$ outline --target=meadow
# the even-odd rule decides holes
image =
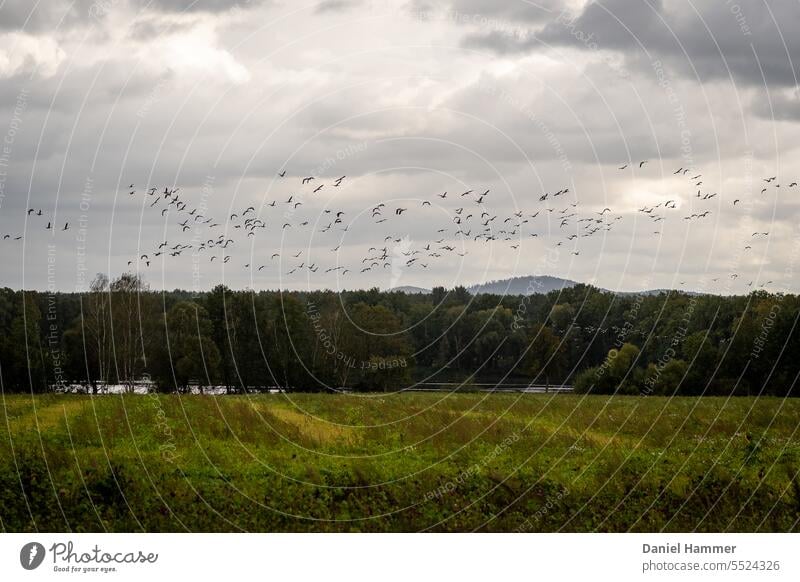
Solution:
[[[458,393],[403,393],[374,395],[282,394],[247,396],[111,395],[1,395],[0,415],[0,528],[5,532],[34,531],[178,531],[529,531],[799,531],[800,524],[800,400],[771,397],[708,398]]]

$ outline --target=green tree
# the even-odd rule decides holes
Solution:
[[[173,306],[167,314],[165,341],[164,346],[159,351],[158,364],[153,366],[158,384],[162,386],[172,385],[179,391],[188,391],[192,382],[196,382],[202,393],[204,386],[214,384],[218,376],[221,357],[218,348],[211,338],[212,325],[205,308],[193,302],[183,301]]]
[[[555,380],[560,383],[563,379],[565,363],[565,349],[560,339],[550,328],[543,325],[538,325],[529,332],[530,346],[527,356],[527,367],[532,377],[535,382],[549,385]]]
[[[139,275],[126,272],[109,284],[110,328],[115,376],[118,382],[125,385],[131,393],[137,377],[145,370],[145,352],[148,342],[143,323],[153,323],[151,308],[153,303],[147,286]]]
[[[679,392],[685,380],[689,367],[685,361],[678,359],[671,359],[662,365],[658,365],[653,363],[649,364],[645,375],[644,386],[644,393],[658,395],[673,395]]]
[[[227,301],[231,294],[230,289],[221,284],[214,287],[210,292],[205,295],[205,308],[211,323],[211,337],[220,355],[220,364],[221,378],[226,390],[230,391],[232,384],[232,361],[230,345],[230,331],[229,318],[227,312]]]
[[[5,359],[8,364],[3,364],[5,380],[12,386],[37,392],[43,392],[47,388],[45,380],[40,329],[41,313],[31,293],[20,291],[17,295],[16,315],[11,320]]]

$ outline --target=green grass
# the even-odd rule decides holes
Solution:
[[[781,531],[800,531],[800,442],[798,435],[800,401],[771,398],[656,398],[550,395],[412,393],[375,396],[314,394],[210,397],[184,396],[3,396],[0,409],[0,529],[7,531]]]

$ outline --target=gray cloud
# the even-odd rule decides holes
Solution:
[[[246,240],[237,247],[237,258],[261,259],[268,249],[311,249],[325,270],[335,259],[329,252],[342,240],[341,258],[358,262],[361,250],[391,235],[419,246],[453,221],[447,213],[466,203],[451,198],[468,189],[491,189],[487,208],[502,218],[520,209],[541,214],[529,226],[538,233],[512,253],[504,240],[492,246],[467,241],[468,256],[425,271],[404,271],[402,283],[423,285],[467,283],[529,273],[549,245],[567,232],[554,217],[570,202],[586,217],[610,206],[621,218],[619,229],[581,244],[579,259],[566,251],[548,272],[609,287],[635,288],[644,277],[652,287],[669,285],[677,271],[691,278],[726,264],[740,242],[742,212],[762,231],[789,233],[800,211],[793,189],[759,196],[761,176],[780,173],[783,186],[800,177],[798,101],[770,26],[753,2],[740,2],[767,77],[770,92],[761,91],[748,62],[749,41],[727,5],[704,4],[699,10],[745,91],[739,93],[714,66],[721,58],[698,16],[675,1],[588,4],[570,21],[557,1],[541,4],[468,0],[433,5],[436,16],[421,18],[424,3],[379,4],[330,1],[298,8],[288,3],[245,4],[234,2],[161,2],[135,15],[147,2],[119,3],[121,15],[109,15],[78,34],[56,24],[66,13],[74,24],[91,4],[43,3],[25,28],[28,53],[41,56],[39,41],[56,42],[65,55],[48,75],[34,75],[23,66],[0,83],[0,139],[16,124],[0,201],[0,233],[25,232],[24,246],[0,245],[0,284],[41,288],[46,283],[47,242],[58,245],[59,288],[73,289],[80,241],[73,232],[46,232],[41,219],[23,215],[29,205],[77,225],[85,213],[88,270],[123,271],[131,257],[155,241],[180,237],[175,220],[153,211],[141,196],[147,186],[177,185],[191,205],[201,203],[205,182],[214,183],[207,201],[209,214],[220,218],[254,204],[271,227],[251,249]],[[222,280],[234,286],[304,287],[308,279],[286,279],[287,264],[252,279],[241,263],[224,271],[202,262],[202,289]],[[168,261],[146,273],[154,287],[189,287],[193,275],[191,262]],[[774,278],[792,259],[790,237],[753,249]],[[663,223],[667,234],[661,242],[637,208],[679,198],[682,208]],[[713,203],[696,200],[694,186],[672,176],[681,165],[698,169],[709,191],[719,192]],[[378,202],[412,207],[405,217],[374,226],[364,216]],[[321,233],[326,209],[343,210],[356,221],[351,229]],[[6,32],[22,26],[25,5],[7,2],[0,14]],[[786,37],[794,44],[800,24],[781,7],[771,7]],[[280,231],[290,195],[301,201],[290,232]],[[548,208],[539,195],[568,186],[572,197]],[[386,285],[390,279],[366,275],[350,278],[347,287]],[[316,195],[304,190],[298,179],[312,172],[325,188]],[[706,223],[682,221],[682,212],[713,211]],[[14,122],[14,105],[23,86],[27,90],[25,112]],[[666,78],[659,80],[650,59],[662,60]],[[89,178],[92,182],[89,209],[81,208]],[[348,175],[343,188],[332,188],[330,178]],[[427,215],[418,210],[421,199],[435,203]],[[336,286],[336,280],[322,277],[311,286]],[[138,193],[130,197],[126,186],[134,182]],[[673,31],[690,55],[684,57]],[[449,191],[446,202],[434,194]],[[616,14],[632,33],[608,14]]]
[[[630,64],[646,70],[654,60],[663,60],[685,76],[707,80],[733,79],[736,83],[760,86],[795,86],[797,82],[797,69],[792,59],[800,52],[800,39],[796,33],[800,25],[800,10],[791,2],[767,4],[762,0],[745,0],[735,3],[694,3],[681,0],[653,0],[645,2],[630,2],[623,0],[607,0],[602,2],[591,1],[576,15],[561,14],[538,29],[530,29],[528,35],[513,35],[503,31],[474,32],[465,36],[463,42],[467,46],[492,50],[501,54],[526,53],[543,49],[548,45],[565,46],[587,51],[605,50],[623,53]]]
[[[412,0],[407,8],[414,13],[421,14],[437,15],[450,18],[455,24],[485,26],[517,26],[521,23],[531,23],[538,22],[555,17],[564,7],[564,0],[516,0],[501,2],[494,0],[450,0],[443,2],[433,2],[426,0]]]
[[[800,120],[800,95],[796,90],[789,93],[779,90],[771,93],[768,99],[764,98],[762,94],[752,99],[751,110],[758,116],[764,119],[782,121],[796,121]]]
[[[106,17],[112,11],[127,7],[143,13],[151,12],[160,13],[219,13],[229,11],[235,8],[252,9],[264,4],[270,0],[45,0],[38,2],[27,0],[1,0],[0,5],[0,30],[10,31],[14,30],[34,33],[55,32],[89,24]]]
[[[236,8],[241,8],[254,7],[267,0],[130,0],[133,5],[143,9],[152,9],[164,12],[184,13],[193,12],[206,12],[215,13],[222,12]]]
[[[37,2],[32,2],[28,0],[5,0],[0,3],[0,30],[16,30],[31,33],[39,33],[68,28],[89,21],[90,15],[90,8],[97,0],[52,0]]]
[[[187,31],[191,29],[192,24],[188,22],[166,22],[155,16],[151,17],[143,17],[136,20],[133,24],[129,32],[130,38],[140,41],[143,41],[166,34],[173,34],[177,32]]]
[[[337,13],[352,10],[363,4],[362,0],[322,0],[315,8],[315,12],[320,14],[325,13]]]

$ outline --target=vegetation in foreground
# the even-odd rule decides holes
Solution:
[[[797,438],[800,401],[775,398],[681,398],[556,395],[404,393],[374,396],[305,394],[213,397],[162,395],[134,396],[3,395],[0,429],[0,521],[3,531],[793,531],[800,530],[800,443]]]

